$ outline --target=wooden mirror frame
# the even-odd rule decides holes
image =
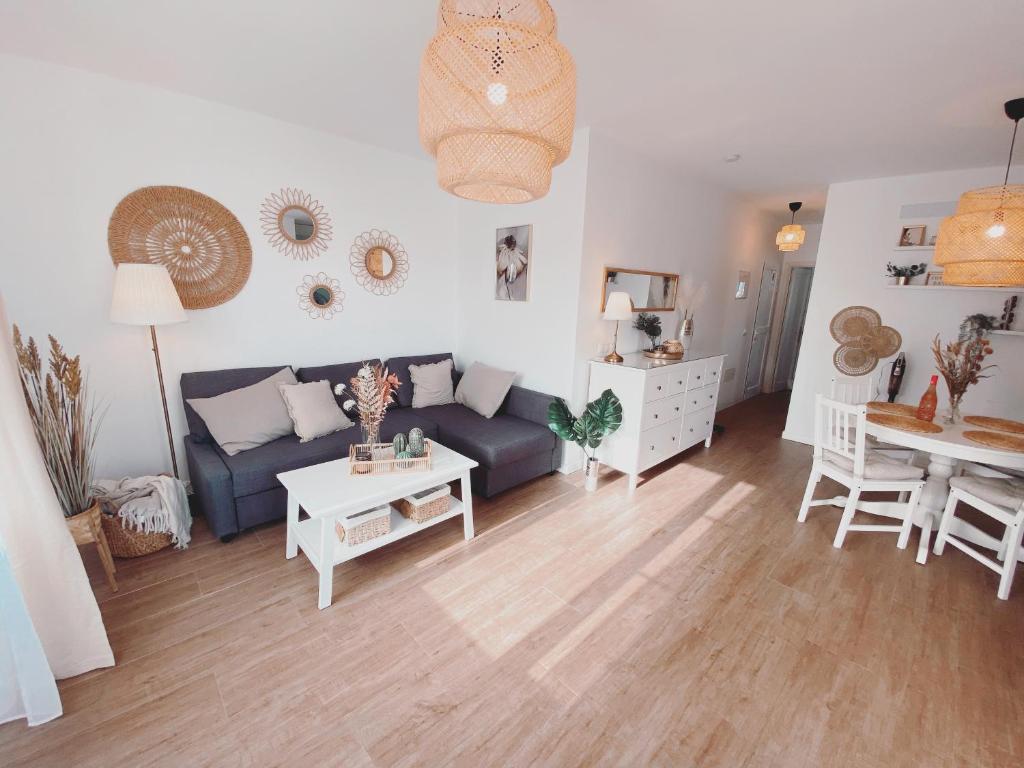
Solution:
[[[296,289],[299,306],[311,319],[330,319],[343,310],[343,303],[345,295],[338,280],[330,277],[325,273],[321,272],[314,275],[306,275],[301,283]],[[318,304],[314,298],[314,293],[321,289],[326,289],[330,294],[330,301],[326,304]]]
[[[330,217],[320,202],[299,189],[286,188],[267,197],[261,207],[261,228],[270,243],[280,252],[297,260],[307,260],[315,258],[327,249],[333,233]],[[298,240],[290,235],[284,227],[284,217],[291,210],[300,210],[306,213],[313,222],[313,231],[312,236],[304,240]]]
[[[394,295],[404,284],[409,272],[409,260],[408,255],[398,238],[386,231],[374,229],[363,233],[356,238],[350,250],[350,268],[358,284],[371,293],[380,296]],[[371,272],[369,268],[370,253],[378,248],[388,253],[392,261],[392,270],[382,277]]]
[[[394,274],[397,267],[397,263],[394,252],[384,245],[375,245],[367,249],[365,256],[366,271],[373,277],[378,280],[387,280]],[[374,270],[373,255],[375,251],[381,251],[387,254],[391,261],[391,268],[386,273],[381,269],[379,273]]]
[[[602,281],[602,295],[600,307],[601,312],[605,312],[608,295],[608,281],[610,273],[623,273],[675,279],[670,306],[662,307],[633,307],[633,313],[646,312],[668,312],[676,310],[680,278],[679,274],[634,269],[630,268],[610,267],[605,266]]]
[[[301,205],[290,205],[280,209],[278,216],[278,225],[281,235],[300,247],[311,240],[315,240],[319,234],[320,226],[317,215],[306,207]],[[291,236],[284,226],[284,221],[286,214],[291,211],[301,211],[307,215],[313,223],[313,231],[310,237],[303,240],[300,240]]]

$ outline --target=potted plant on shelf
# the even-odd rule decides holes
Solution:
[[[652,352],[657,348],[658,342],[662,334],[662,329],[661,320],[657,315],[650,313],[640,312],[637,316],[634,322],[633,327],[646,335],[650,342]]]
[[[889,277],[893,278],[895,285],[904,285],[908,284],[911,278],[924,274],[926,267],[925,263],[898,266],[889,261],[886,269]]]
[[[580,417],[574,417],[563,398],[556,398],[548,407],[548,427],[559,437],[568,442],[573,442],[580,446],[585,456],[585,487],[587,491],[596,491],[599,466],[596,451],[606,436],[616,431],[622,424],[622,407],[619,398],[608,388],[596,399],[588,404]]]

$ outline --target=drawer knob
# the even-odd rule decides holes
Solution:
[[[710,425],[710,421],[706,421],[706,425]]]
[[[673,442],[676,441],[676,437],[674,436],[672,436],[672,440]]]
[[[654,416],[655,419],[657,419],[659,418],[659,414],[655,413]]]
[[[682,385],[683,384],[682,380],[680,380],[676,383],[680,385]]]
[[[690,428],[689,432],[690,431],[692,433],[694,431],[693,428]]]
[[[662,386],[660,385],[658,385],[656,389],[658,390],[656,391],[660,391],[662,390]]]
[[[702,376],[698,375],[695,377],[699,380],[702,378],[700,377]]]
[[[653,451],[655,448],[655,446],[651,445],[649,449]]]
[[[680,409],[677,405],[674,410],[678,412]]]

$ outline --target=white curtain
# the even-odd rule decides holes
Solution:
[[[22,692],[25,706],[36,705],[36,693],[48,687],[44,677],[63,679],[100,667],[112,666],[114,662],[101,616],[78,551],[69,532],[36,443],[17,373],[17,362],[11,339],[11,327],[0,295],[0,539],[6,549],[0,573],[0,622],[6,630],[0,636],[0,721],[3,717],[3,693],[9,689]],[[31,634],[35,634],[45,653],[48,670],[41,676],[42,667],[31,660]],[[18,609],[22,599],[30,620],[27,633]],[[3,584],[7,570],[13,577],[13,584]],[[16,662],[12,667],[4,663],[4,653]],[[7,677],[13,670],[14,680]]]

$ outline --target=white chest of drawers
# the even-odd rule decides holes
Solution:
[[[588,400],[596,399],[605,389],[611,389],[620,399],[624,411],[621,428],[605,439],[597,453],[602,462],[629,475],[629,490],[635,489],[639,473],[701,442],[710,447],[720,381],[725,355],[666,363],[651,360],[639,353],[625,356],[623,364],[613,364],[598,360],[591,362]]]

